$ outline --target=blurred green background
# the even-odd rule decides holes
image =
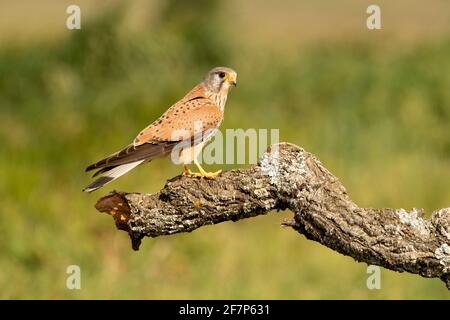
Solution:
[[[289,212],[275,213],[235,223],[225,223],[184,234],[145,240],[139,252],[132,252],[127,234],[116,230],[111,217],[97,212],[93,206],[98,198],[112,189],[154,193],[182,169],[164,160],[140,168],[93,194],[85,194],[80,191],[90,180],[83,167],[128,144],[138,132],[201,80],[206,71],[217,65],[230,66],[239,72],[239,86],[229,96],[223,128],[280,128],[280,140],[295,143],[314,153],[343,182],[354,202],[367,207],[423,207],[429,212],[450,205],[450,2],[442,0],[424,1],[378,1],[382,11],[382,31],[370,31],[365,28],[367,1],[350,0],[340,1],[205,1],[78,1],[82,11],[82,30],[68,31],[65,26],[67,7],[72,1],[0,1],[0,298],[195,298],[283,298],[287,299],[320,298],[450,299],[450,294],[441,281],[382,269],[382,290],[367,290],[365,266],[279,226]],[[81,266],[81,290],[66,290],[66,267],[73,264]]]

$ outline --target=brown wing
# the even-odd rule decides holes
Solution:
[[[134,145],[140,145],[146,143],[158,141],[179,141],[187,137],[193,137],[194,134],[219,127],[223,117],[223,113],[217,105],[213,101],[208,98],[204,97],[203,92],[196,87],[190,93],[177,103],[170,108],[158,119],[140,132],[134,141]]]
[[[168,155],[177,143],[187,140],[191,140],[194,144],[198,143],[203,132],[207,132],[218,127],[223,119],[223,113],[218,106],[214,104],[211,100],[202,96],[201,88],[196,87],[180,101],[167,110],[162,116],[149,126],[140,132],[132,144],[120,151],[98,162],[87,167],[86,171],[125,164],[142,160],[150,160],[162,156]]]
[[[177,142],[156,142],[154,143],[148,143],[137,146],[132,144],[128,146],[120,151],[107,157],[108,158],[103,159],[98,162],[87,167],[85,171],[92,171],[90,170],[105,168],[105,170],[98,171],[94,176],[108,170],[112,167],[137,161],[144,160],[151,160],[155,158],[169,154]]]

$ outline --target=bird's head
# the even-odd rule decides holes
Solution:
[[[203,82],[206,87],[211,91],[217,94],[227,94],[231,86],[236,86],[237,82],[237,73],[233,70],[229,68],[225,67],[216,67],[208,72]]]

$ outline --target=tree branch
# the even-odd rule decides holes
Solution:
[[[359,208],[348,196],[344,187],[320,162],[315,156],[292,144],[282,143],[270,147],[255,167],[224,172],[214,180],[178,176],[168,181],[160,192],[153,194],[125,193],[114,191],[97,201],[96,208],[113,216],[118,229],[127,231],[131,238],[133,250],[138,250],[142,237],[154,237],[182,232],[190,232],[202,226],[228,221],[234,221],[268,213],[272,210],[291,210],[295,215],[283,223],[307,237],[358,261],[381,266],[395,271],[415,273],[425,277],[434,277],[442,279],[450,290],[450,208],[441,209],[434,212],[430,219],[423,218],[423,210],[385,209]]]

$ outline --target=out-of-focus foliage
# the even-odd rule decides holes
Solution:
[[[229,97],[223,128],[279,128],[282,139],[301,145],[318,156],[341,180],[354,200],[363,206],[425,207],[428,211],[450,205],[450,40],[441,39],[406,50],[383,51],[377,44],[369,41],[337,42],[302,49],[285,56],[271,51],[255,51],[236,42],[231,34],[223,29],[225,7],[218,2],[204,1],[199,5],[181,1],[168,1],[161,5],[157,19],[139,32],[124,32],[121,24],[126,6],[107,12],[60,41],[22,47],[0,46],[0,192],[2,196],[0,214],[0,297],[7,298],[449,298],[448,292],[440,281],[382,270],[382,290],[369,291],[366,287],[366,266],[307,240],[290,230],[280,228],[280,213],[236,223],[226,223],[189,234],[145,240],[139,253],[132,252],[125,234],[115,230],[111,218],[97,213],[92,206],[100,195],[112,188],[153,192],[159,189],[167,179],[179,173],[180,169],[166,161],[157,161],[130,174],[98,192],[87,196],[80,191],[90,180],[83,170],[84,166],[124,146],[144,127],[198,82],[209,68],[219,65],[231,66],[239,72],[239,86]],[[65,288],[66,266],[78,264],[82,271],[82,291],[72,291]]]

